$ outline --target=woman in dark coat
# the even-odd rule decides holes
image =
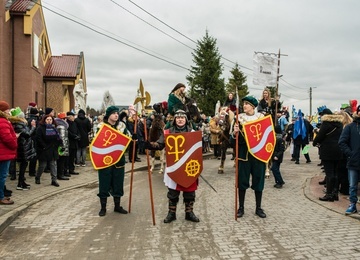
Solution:
[[[59,157],[58,150],[58,146],[62,145],[62,141],[56,128],[56,123],[54,119],[51,115],[45,115],[40,122],[38,127],[36,131],[36,150],[38,157],[39,164],[35,179],[35,184],[40,184],[40,178],[48,162],[50,168],[51,178],[51,185],[58,187],[59,185],[57,181],[57,171],[56,162]]]
[[[36,157],[36,153],[33,142],[31,138],[32,132],[36,130],[36,125],[35,121],[30,127],[30,130],[27,125],[27,121],[24,117],[24,113],[20,111],[20,114],[9,118],[9,119],[13,126],[15,133],[21,134],[19,135],[18,140],[17,156],[16,160],[19,164],[19,176],[18,181],[17,190],[28,190],[30,186],[29,184],[25,183],[25,172],[28,165],[28,161]]]
[[[343,116],[334,114],[328,109],[324,109],[321,115],[321,119],[322,123],[320,129],[318,133],[313,141],[313,145],[316,146],[321,145],[320,154],[320,158],[324,166],[326,177],[326,194],[324,197],[320,197],[319,200],[324,201],[331,201],[338,200],[338,187],[337,172],[340,160],[342,159],[342,153],[338,144],[339,139],[342,132],[343,126],[342,122]]]

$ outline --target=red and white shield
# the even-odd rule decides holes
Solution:
[[[178,184],[186,188],[193,184],[197,179],[201,173],[203,169],[202,152],[202,136],[201,131],[193,131],[195,132],[173,133],[165,133],[165,145],[167,167],[166,168],[166,172],[171,179]]]
[[[105,168],[115,164],[120,160],[124,153],[124,152],[132,139],[113,128],[107,124],[103,124],[97,133],[90,145],[90,157],[93,165],[96,170]]]
[[[267,163],[271,159],[274,149],[276,139],[272,121],[271,114],[258,120],[253,121],[243,124],[243,130],[245,134],[246,143],[250,153],[256,158],[261,161]]]

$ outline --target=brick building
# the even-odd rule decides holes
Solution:
[[[52,56],[51,49],[41,4],[41,0],[34,1],[28,0],[0,0],[0,93],[0,100],[6,100],[13,108],[18,106],[25,111],[30,101],[37,103],[39,108],[52,107],[57,112],[68,111],[74,108],[74,102],[73,91],[74,87],[81,79],[83,83],[84,91],[87,92],[85,71],[84,56],[82,52],[78,55],[70,55]]]

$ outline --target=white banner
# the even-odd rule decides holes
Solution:
[[[277,82],[277,70],[278,60],[277,56],[266,54],[259,53],[255,53],[253,59],[253,69],[254,73],[253,78],[253,85],[271,86],[275,86]]]

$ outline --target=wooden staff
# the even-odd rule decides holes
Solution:
[[[235,194],[235,219],[237,222],[237,217],[238,199],[238,175],[239,177],[238,170],[238,140],[239,132],[237,132],[236,135],[235,154]],[[235,121],[238,126],[239,120],[238,121],[239,110],[239,98],[237,90],[237,85],[236,88],[236,119]]]
[[[153,200],[152,183],[151,171],[149,155],[149,151],[150,150],[146,149],[146,154],[148,170],[148,176],[149,186],[150,198],[152,214],[153,225],[157,224],[155,222],[154,202]],[[148,140],[147,127],[146,122],[146,118],[144,118],[145,123],[143,123],[144,126],[145,142]]]
[[[136,140],[132,140],[133,144],[132,159],[131,174],[130,183],[129,200],[128,212],[130,213],[131,211],[132,192],[133,179],[134,171],[134,166],[135,154],[136,144]],[[134,134],[138,133],[137,132],[137,113],[135,110],[136,119],[134,123]]]

